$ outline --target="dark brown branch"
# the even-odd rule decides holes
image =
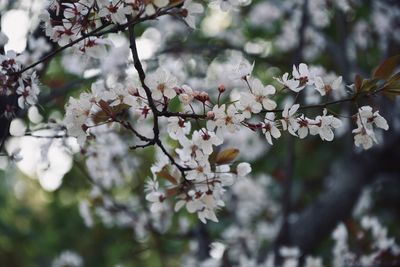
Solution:
[[[184,113],[174,112],[164,111],[159,113],[159,116],[166,117],[179,117],[183,119],[189,118],[194,119],[206,119],[207,117],[207,116],[202,114]]]
[[[142,135],[134,129],[132,125],[129,122],[125,121],[117,121],[119,120],[115,121],[121,123],[124,127],[134,133],[134,135],[135,135],[142,141],[149,142],[153,142],[153,139],[148,138]]]
[[[60,47],[57,49],[48,54],[36,62],[22,69],[15,73],[15,75],[19,75],[28,70],[33,68],[38,65],[50,59],[59,53],[68,48],[71,47],[76,44],[89,37],[98,36],[97,33],[103,29],[109,26],[111,24],[105,24],[87,34],[79,38],[64,46]],[[105,32],[101,35],[108,33],[108,31]]]
[[[36,138],[51,139],[58,139],[67,138],[70,137],[66,134],[58,135],[48,135],[50,136],[42,135],[36,135],[33,133],[27,133],[23,136],[28,136]]]
[[[372,96],[375,96],[382,92],[385,88],[381,87],[372,92],[366,92],[358,93],[353,96],[349,98],[341,99],[327,102],[319,104],[308,105],[304,106],[300,106],[298,110],[303,110],[319,108],[326,108],[326,107],[338,104],[346,103],[350,102],[354,102],[361,98],[368,98]],[[276,109],[272,110],[262,110],[261,113],[266,113],[271,112],[276,113],[283,112],[283,109]]]
[[[152,142],[145,143],[147,144],[139,145],[130,146],[129,149],[134,150],[140,148],[145,148],[153,145],[155,144],[151,141]]]
[[[183,177],[185,177],[185,171],[189,169],[184,167],[177,163],[173,157],[166,149],[162,143],[159,136],[160,133],[159,128],[159,118],[165,111],[161,112],[158,110],[152,97],[151,89],[146,85],[145,80],[146,76],[139,58],[136,43],[136,38],[134,30],[134,25],[130,25],[128,29],[129,32],[130,48],[133,56],[134,66],[138,73],[141,84],[145,92],[149,105],[149,106],[153,113],[153,130],[154,136],[152,140],[148,141],[151,144],[156,144],[169,159],[173,165],[175,165],[180,171]]]
[[[101,26],[86,34],[82,34],[82,36],[68,44],[57,49],[48,54],[38,61],[26,67],[15,73],[16,76],[50,59],[59,53],[68,48],[78,43],[87,38],[92,37],[99,37],[109,33],[115,33],[120,31],[124,31],[127,27],[135,25],[141,22],[149,20],[153,20],[161,16],[169,14],[168,12],[172,8],[167,8],[153,15],[140,18],[142,13],[137,14],[133,19],[124,24],[119,25],[115,25],[111,28],[102,32],[102,30],[113,24],[107,23]]]

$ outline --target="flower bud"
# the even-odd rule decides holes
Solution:
[[[215,118],[215,113],[212,111],[208,111],[207,114],[207,119],[212,120]]]

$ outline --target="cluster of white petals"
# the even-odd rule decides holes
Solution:
[[[336,135],[335,131],[343,125],[341,115],[330,109],[329,102],[308,106],[302,104],[300,94],[313,94],[325,99],[333,98],[337,95],[346,95],[341,76],[328,75],[319,69],[304,63],[293,65],[291,71],[273,79],[270,85],[253,75],[254,64],[241,57],[237,64],[223,69],[224,75],[233,84],[220,84],[215,91],[197,90],[201,86],[188,80],[187,84],[168,65],[158,64],[159,68],[140,70],[139,55],[135,56],[131,37],[130,42],[135,65],[140,81],[114,82],[110,87],[103,81],[93,83],[90,92],[81,93],[78,98],[69,97],[63,122],[70,136],[75,137],[87,158],[87,166],[90,173],[104,189],[119,183],[117,171],[107,170],[114,159],[122,159],[127,150],[155,146],[160,147],[158,159],[151,167],[152,176],[147,183],[146,198],[150,204],[150,211],[155,214],[163,214],[170,208],[168,199],[174,199],[175,212],[185,207],[189,213],[195,213],[202,222],[217,221],[217,210],[226,206],[224,198],[226,189],[251,172],[250,164],[236,161],[240,150],[226,145],[226,136],[237,134],[243,129],[259,132],[268,144],[272,145],[286,133],[301,139],[311,136],[319,136],[322,141],[333,141]],[[65,49],[70,46],[82,55],[100,59],[109,54],[108,48],[113,46],[111,40],[96,31],[108,29],[126,30],[129,25],[167,15],[177,16],[192,28],[196,27],[196,18],[204,12],[204,6],[191,0],[181,1],[158,0],[140,1],[116,0],[81,0],[69,2],[51,1],[41,16],[46,35]],[[0,58],[1,95],[18,95],[18,107],[23,109],[36,104],[39,91],[38,80],[35,73],[18,72],[23,68],[16,53],[10,51]],[[355,145],[368,149],[378,142],[376,128],[388,130],[388,124],[378,111],[367,105],[359,108],[355,116],[356,127],[353,131]],[[252,1],[230,0],[214,0],[209,4],[216,4],[226,11],[248,4]],[[127,132],[133,135],[134,146],[123,148],[120,142]],[[16,107],[7,107],[3,114],[7,117],[13,117]],[[238,94],[229,101],[225,92],[235,90]],[[113,144],[115,150],[105,151],[106,144]],[[152,124],[152,130],[146,132],[143,126]],[[98,154],[103,154],[103,159],[107,164],[102,165]],[[169,145],[167,136],[174,141]],[[308,112],[310,107],[318,112]],[[324,21],[319,27],[327,26]],[[285,97],[291,94],[295,97]]]
[[[394,238],[389,238],[387,235],[387,228],[381,225],[381,224],[376,217],[368,216],[363,216],[360,221],[360,229],[358,235],[358,239],[365,239],[370,238],[371,248],[370,252],[361,255],[356,251],[351,251],[349,247],[349,232],[345,224],[340,223],[332,233],[332,237],[335,241],[335,245],[333,248],[333,266],[357,265],[368,266],[377,266],[382,264],[379,255],[385,252],[389,252],[393,255],[397,256],[400,255],[400,246],[395,242]]]
[[[38,100],[38,95],[40,91],[38,79],[35,72],[31,73],[30,75],[24,72],[19,73],[22,69],[22,60],[21,55],[17,55],[14,51],[10,50],[4,55],[0,55],[0,95],[8,97],[11,96],[16,95],[18,98],[17,102],[20,109],[25,109],[36,104]],[[12,118],[15,114],[17,107],[11,104],[11,102],[6,105],[3,115],[7,118]]]
[[[40,18],[43,21],[46,35],[52,40],[62,46],[68,46],[72,43],[76,51],[81,51],[85,55],[95,58],[101,58],[106,55],[107,47],[112,46],[112,42],[106,38],[95,34],[99,28],[103,28],[110,24],[124,25],[124,28],[130,22],[129,18],[136,20],[157,17],[161,10],[166,11],[175,5],[170,6],[170,1],[166,0],[142,1],[116,0],[81,0],[67,3],[55,1],[48,2],[48,8],[41,13]],[[202,4],[186,1],[180,9],[179,15],[190,27],[195,28],[195,18],[204,11]]]
[[[243,76],[248,85],[249,91],[241,93],[238,106],[242,112],[242,116],[246,119],[250,119],[253,114],[257,114],[261,112],[265,112],[265,117],[264,121],[257,124],[253,124],[249,127],[257,128],[261,128],[269,144],[273,145],[272,138],[278,139],[281,135],[281,131],[287,131],[292,135],[302,139],[309,135],[319,135],[322,140],[331,141],[334,139],[334,134],[333,129],[339,128],[342,124],[341,120],[332,115],[328,115],[327,109],[323,109],[323,114],[318,116],[313,119],[308,118],[303,114],[299,112],[300,104],[286,104],[283,110],[280,118],[275,115],[277,105],[275,101],[271,99],[276,95],[277,91],[273,85],[264,86],[260,80],[251,77],[250,73],[246,72],[247,74]],[[321,90],[316,84],[316,80],[322,81],[321,77],[315,75],[311,72],[306,64],[302,63],[297,67],[293,66],[292,78],[289,80],[289,74],[285,73],[282,77],[275,78],[284,88],[298,93],[303,90],[306,86],[310,86],[319,92]],[[335,89],[341,81],[341,76],[335,82]],[[243,66],[250,66],[249,62],[246,64],[242,63]],[[329,86],[324,84],[324,88]],[[329,92],[327,89],[324,93]]]
[[[378,142],[373,128],[380,128],[384,130],[388,130],[389,128],[387,122],[379,113],[379,111],[373,111],[372,107],[368,106],[364,106],[359,108],[358,113],[355,115],[357,119],[357,128],[353,130],[354,135],[354,141],[356,146],[361,146],[365,149],[368,149],[372,147],[374,142],[376,143]]]
[[[226,89],[223,84],[218,87],[219,96],[216,103],[206,91],[198,91],[185,84],[162,66],[146,76],[141,83],[127,84],[117,83],[110,87],[106,87],[98,83],[93,84],[91,93],[82,93],[78,99],[70,98],[66,111],[64,122],[69,134],[76,137],[81,147],[86,147],[97,135],[96,128],[104,124],[118,123],[138,137],[138,148],[156,144],[160,147],[162,156],[152,167],[152,176],[149,182],[146,199],[151,203],[150,210],[156,214],[165,213],[168,208],[167,199],[176,199],[175,212],[184,207],[190,213],[195,213],[203,223],[207,220],[217,221],[216,211],[225,205],[223,198],[226,188],[234,184],[238,177],[242,177],[249,173],[252,167],[247,163],[239,163],[234,161],[239,152],[237,148],[224,148],[226,135],[237,133],[243,128],[262,132],[269,144],[273,146],[273,139],[279,139],[285,131],[301,140],[309,135],[314,136],[318,135],[322,141],[333,141],[335,136],[334,130],[342,126],[342,120],[330,113],[328,109],[321,105],[322,113],[312,118],[300,111],[308,108],[298,103],[287,103],[280,110],[276,99],[278,92],[288,89],[298,94],[306,87],[311,88],[322,95],[338,89],[342,77],[336,78],[332,84],[324,84],[322,77],[315,75],[304,62],[297,66],[293,66],[292,79],[287,72],[276,80],[284,86],[280,91],[272,85],[265,85],[251,74],[255,65],[242,59],[229,75],[243,83],[244,89],[239,93],[236,101],[220,103]],[[377,111],[373,112],[371,107],[366,106],[359,109],[357,116],[357,127],[354,131],[356,146],[362,144],[365,149],[371,148],[373,141],[377,142],[372,127],[387,129],[388,125]],[[154,120],[153,137],[144,136],[134,129],[139,120],[133,123],[122,120],[119,117],[127,112],[140,115],[140,119],[145,121]],[[171,149],[164,147],[159,138],[158,117],[167,117],[166,130],[170,138],[177,141],[177,145]],[[177,101],[184,110],[183,114],[168,111],[169,105]],[[168,183],[160,182],[161,178],[167,179]],[[147,116],[153,112],[155,116]]]
[[[72,98],[71,96],[66,106],[66,112],[64,122],[69,134],[77,138],[79,144],[83,147],[87,139],[91,133],[91,128],[97,125],[105,122],[118,113],[118,109],[122,110],[128,108],[128,107],[142,113],[145,108],[145,105],[141,105],[141,100],[140,102],[138,91],[121,88],[122,85],[116,85],[110,89],[108,89],[101,84],[103,83],[94,83],[91,92],[80,94],[79,99]]]
[[[204,18],[212,17],[214,13],[226,17],[226,28],[234,24],[229,14],[236,12],[238,7],[248,5],[252,0],[212,0],[207,2],[191,0],[84,0],[64,1],[52,0],[40,16],[47,37],[60,46],[53,55],[71,46],[70,59],[66,54],[62,63],[78,70],[75,74],[82,74],[87,66],[100,62],[102,68],[93,71],[102,74],[89,90],[68,99],[60,132],[77,141],[80,152],[85,158],[86,170],[93,187],[88,200],[81,201],[80,212],[89,228],[95,224],[94,213],[107,226],[131,227],[142,240],[149,229],[161,233],[170,226],[174,212],[187,216],[195,216],[203,223],[218,222],[218,212],[222,209],[231,210],[235,221],[220,233],[223,240],[211,243],[210,258],[199,264],[196,256],[183,266],[221,266],[225,257],[242,266],[275,266],[275,255],[268,254],[264,263],[257,262],[258,253],[266,243],[275,241],[282,219],[277,215],[282,208],[271,197],[267,187],[281,177],[250,177],[252,168],[242,150],[248,143],[239,141],[243,135],[254,144],[247,152],[258,158],[255,147],[263,153],[285,136],[300,139],[311,138],[331,142],[340,137],[340,128],[346,126],[344,118],[350,118],[336,105],[345,102],[352,103],[354,146],[369,149],[379,142],[382,130],[389,130],[388,123],[368,98],[384,91],[384,87],[368,91],[361,85],[345,85],[342,77],[320,67],[300,63],[289,67],[272,78],[259,67],[254,71],[255,63],[244,59],[241,53],[226,64],[208,66],[207,77],[189,77],[189,66],[206,70],[206,64],[202,61],[179,59],[183,67],[176,67],[168,56],[155,63],[150,59],[164,47],[162,30],[170,25],[150,26],[141,37],[136,36],[133,26],[148,21],[157,21],[166,14],[196,30],[196,22],[210,4]],[[12,120],[20,109],[29,109],[28,115],[41,124],[43,119],[36,107],[39,92],[38,67],[47,60],[43,55],[52,49],[43,39],[29,40],[30,46],[39,47],[25,58],[12,51],[0,56],[0,96],[12,98],[13,104],[6,104],[0,115]],[[321,40],[320,32],[331,24],[326,0],[306,0],[307,7],[300,8],[299,1],[293,0],[281,5],[278,1],[257,4],[263,12],[249,9],[250,14],[263,15],[270,26],[286,13],[290,18],[281,25],[282,35],[273,42],[265,42],[285,51],[297,48],[300,16],[303,9],[316,9],[309,14],[309,26],[304,29],[304,58],[308,58],[326,46],[325,39]],[[332,234],[334,241],[332,266],[345,266],[350,263],[373,267],[379,254],[390,251],[394,255],[400,255],[400,248],[375,217],[365,217],[361,219],[359,237],[372,239],[371,253],[363,255],[352,252],[348,243],[350,236],[346,225],[341,223]],[[106,194],[116,194],[112,189],[126,186],[126,181],[137,183],[137,176],[144,173],[147,180],[144,189],[145,201],[129,192],[121,205]],[[279,247],[275,251],[282,259],[282,267],[298,266],[304,255],[297,247]],[[55,259],[52,266],[83,266],[82,258],[68,250]],[[22,120],[13,120],[9,131],[14,137],[32,134]],[[303,265],[307,267],[324,267],[321,257],[305,256]],[[331,4],[347,13],[349,8],[348,0],[341,0]],[[367,31],[367,24],[355,25],[355,29]],[[151,53],[145,57],[140,52],[146,46]],[[0,46],[8,41],[0,32]],[[382,14],[374,19],[386,25]],[[267,220],[257,221],[257,217],[265,216],[268,212]],[[290,15],[289,9],[299,10],[294,16]],[[16,151],[9,158],[19,159]],[[387,81],[381,79],[374,89]],[[129,32],[129,39],[119,33]],[[141,153],[150,155],[144,159],[140,158]],[[188,221],[179,221],[181,225],[189,225]],[[222,10],[212,9],[214,4]],[[238,34],[237,44],[243,36]],[[147,153],[150,146],[156,149]],[[362,43],[362,33],[357,40]],[[38,63],[25,66],[30,61]],[[213,75],[218,78],[211,82]]]

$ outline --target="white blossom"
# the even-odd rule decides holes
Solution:
[[[207,130],[203,128],[202,130],[196,131],[193,132],[192,137],[193,143],[197,146],[202,150],[204,154],[209,155],[213,152],[213,150],[212,145],[217,146],[222,144],[222,139],[217,136],[214,132],[210,131]]]
[[[298,69],[294,64],[292,73],[293,77],[295,80],[299,81],[299,87],[295,90],[293,91],[298,92],[305,88],[305,86],[314,84],[314,80],[315,78],[313,73],[309,71],[308,67],[306,64],[302,63],[300,63],[298,67]]]
[[[292,91],[297,92],[298,92],[303,88],[299,88],[300,83],[299,80],[291,79],[289,79],[289,73],[285,73],[281,78],[274,77],[274,79],[278,81],[280,83],[286,88],[287,88]]]
[[[297,137],[296,132],[299,128],[299,124],[297,121],[296,117],[296,113],[300,106],[301,105],[297,104],[291,105],[287,104],[284,109],[282,113],[282,117],[281,121],[283,130],[288,130],[290,134],[291,134]]]
[[[201,182],[206,180],[208,174],[209,175],[211,172],[211,168],[208,162],[196,162],[190,165],[191,170],[187,172],[186,180],[194,180],[197,182]]]
[[[186,85],[182,85],[181,89],[184,91],[180,93],[178,98],[184,106],[191,104],[194,98],[193,94],[193,90],[190,86]]]
[[[177,140],[183,136],[189,134],[191,127],[191,126],[190,122],[189,122],[177,117],[170,117],[169,119],[168,117],[168,122],[167,131],[169,135],[172,139]]]
[[[337,90],[340,88],[342,81],[342,76],[339,76],[338,78],[334,80],[331,84],[325,84],[321,77],[316,77],[315,80],[315,87],[318,92],[323,96],[329,93],[333,90]]]
[[[148,75],[145,80],[146,85],[152,90],[152,97],[156,100],[162,100],[164,96],[165,97],[169,99],[171,99],[176,96],[176,92],[174,88],[177,86],[177,81],[175,77],[173,76],[167,71],[159,67],[156,71]]]
[[[81,94],[79,99],[75,99],[71,97],[70,98],[66,107],[66,112],[64,120],[64,124],[66,125],[67,129],[69,135],[77,138],[79,145],[83,146],[86,139],[86,124],[90,114],[91,109],[93,104],[92,99],[93,95],[86,93]]]
[[[354,136],[355,146],[361,146],[365,149],[368,149],[372,147],[374,143],[378,143],[376,136],[375,137],[374,127],[380,128],[388,131],[389,127],[386,120],[380,115],[378,111],[373,112],[372,107],[368,106],[364,106],[359,108],[357,115],[356,113],[357,123],[357,128],[353,130]]]
[[[240,110],[242,110],[242,114],[244,118],[248,119],[253,115],[251,114],[256,114],[260,112],[262,110],[262,106],[258,101],[257,103],[256,98],[253,94],[249,93],[241,93],[240,98],[238,105],[237,105]]]
[[[146,196],[146,200],[150,202],[151,203],[150,210],[153,213],[158,213],[166,209],[166,205],[164,201],[166,198],[163,192],[160,191],[159,184],[155,177],[154,179],[148,179],[146,186],[146,192],[147,190]]]
[[[21,96],[18,99],[18,106],[22,109],[36,104],[38,99],[37,96],[40,92],[39,88],[36,84],[32,83],[31,85],[24,85],[22,81],[20,81],[19,86],[16,91],[16,93]]]
[[[267,110],[271,110],[275,109],[277,105],[276,104],[273,100],[271,100],[269,96],[274,95],[276,91],[276,89],[271,85],[267,85],[265,88],[259,79],[252,79],[251,84],[252,94],[254,95],[255,99],[258,103],[262,104],[263,108]]]
[[[212,131],[217,128],[216,134],[221,138],[225,131],[232,133],[238,130],[239,124],[244,120],[243,115],[239,113],[237,109],[234,105],[230,105],[226,108],[226,104],[219,106],[214,106],[212,111],[214,115],[214,120],[207,120],[207,128]]]
[[[314,122],[310,127],[310,133],[313,135],[319,134],[322,140],[331,141],[333,140],[334,136],[333,129],[339,128],[342,124],[342,122],[337,118],[331,115],[326,115],[328,110],[324,109],[323,114],[322,116],[317,116],[314,121]]]
[[[275,114],[271,112],[267,112],[269,113],[266,113],[264,123],[262,128],[262,132],[263,132],[267,140],[270,145],[273,145],[272,138],[278,139],[281,135],[281,134],[277,126],[275,119]]]
[[[183,18],[189,26],[190,27],[194,29],[196,28],[196,26],[195,22],[196,16],[195,14],[200,14],[204,12],[204,9],[202,5],[198,3],[193,3],[192,0],[185,0],[183,5],[181,9],[182,9],[181,13]]]
[[[132,14],[132,10],[130,6],[124,6],[124,2],[119,0],[112,0],[112,3],[107,0],[102,0],[98,2],[101,4],[101,8],[98,13],[100,17],[110,17],[113,22],[119,24],[123,24],[127,21],[126,16]]]
[[[248,76],[250,76],[253,70],[254,66],[255,63],[253,61],[253,64],[250,64],[246,59],[242,58],[238,66],[235,67],[232,71],[231,75],[230,75],[232,79],[244,79],[244,80],[248,78]]]
[[[241,162],[243,163],[239,163],[237,167],[237,174],[239,177],[243,177],[250,173],[252,169],[251,168],[250,164],[246,162]]]

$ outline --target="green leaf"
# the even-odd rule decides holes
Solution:
[[[378,86],[377,85],[378,81],[379,83],[379,79],[375,78],[376,79],[364,79],[362,82],[362,84],[360,90],[362,92],[370,92],[376,90]]]
[[[386,82],[383,87],[383,94],[390,99],[394,100],[395,97],[399,95],[400,95],[400,72],[398,72],[389,79]]]

